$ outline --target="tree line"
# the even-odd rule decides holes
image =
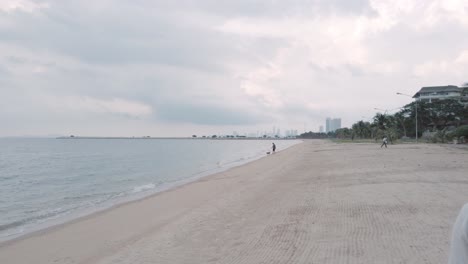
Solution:
[[[420,101],[411,103],[401,107],[399,111],[393,114],[381,113],[376,113],[374,117],[369,121],[360,120],[352,124],[351,128],[340,128],[333,132],[323,133],[319,133],[309,132],[301,134],[299,138],[325,138],[356,139],[379,139],[387,135],[390,141],[402,138],[416,137],[416,122],[419,139],[425,132],[430,132],[438,134],[445,139],[454,131],[458,128],[464,131],[468,128],[468,108],[458,100],[454,99],[446,99],[429,102],[424,102]]]

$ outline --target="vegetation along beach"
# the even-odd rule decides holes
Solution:
[[[0,0],[0,264],[429,264],[468,264],[468,0],[177,0],[79,0]]]
[[[231,169],[167,191],[62,225],[0,245],[0,263],[236,263],[443,263],[447,260],[451,227],[459,209],[468,198],[466,177],[468,150],[451,145],[399,144],[387,149],[381,149],[375,144],[338,144],[320,140],[304,140],[303,143],[245,165]]]

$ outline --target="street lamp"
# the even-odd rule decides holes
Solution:
[[[388,111],[387,109],[374,108],[374,110],[384,111],[384,114],[385,116]]]
[[[388,114],[387,113],[387,112],[392,111],[397,109],[401,109],[401,107],[397,107],[397,108],[390,109],[386,109],[374,108],[374,110],[377,110],[384,111],[384,115]]]
[[[415,125],[416,135],[416,143],[418,143],[418,123],[417,112],[418,114],[417,107],[417,98],[415,101],[415,121],[416,127]],[[411,95],[410,95],[397,92],[396,94],[399,95],[401,95],[405,96],[413,98],[412,97]]]
[[[369,120],[369,122],[372,118],[365,116],[361,116],[362,120],[364,121],[367,120],[365,121]]]

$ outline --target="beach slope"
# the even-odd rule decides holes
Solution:
[[[461,206],[468,201],[468,150],[448,146],[430,145],[389,145],[388,149],[381,149],[379,144],[339,144],[318,140],[306,140],[305,142],[256,161],[144,199],[133,202],[19,239],[0,245],[0,263],[16,264],[45,263],[289,263],[446,263],[452,225]]]

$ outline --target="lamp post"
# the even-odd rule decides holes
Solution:
[[[416,127],[415,125],[416,135],[416,143],[418,143],[418,122],[417,113],[418,115],[417,106],[417,98],[415,101],[415,121]],[[397,92],[396,94],[398,95],[402,95],[405,96],[413,98],[412,97],[411,95],[410,95]]]
[[[370,122],[371,118],[372,120],[372,118],[365,116],[361,116],[361,117],[363,121]],[[369,121],[367,121],[368,119]]]
[[[387,109],[374,108],[374,110],[384,111],[384,115],[386,115],[388,111]]]
[[[384,115],[388,114],[387,113],[387,112],[392,111],[397,109],[401,109],[401,107],[397,107],[397,108],[390,109],[386,109],[374,108],[374,110],[377,110],[384,111]]]

